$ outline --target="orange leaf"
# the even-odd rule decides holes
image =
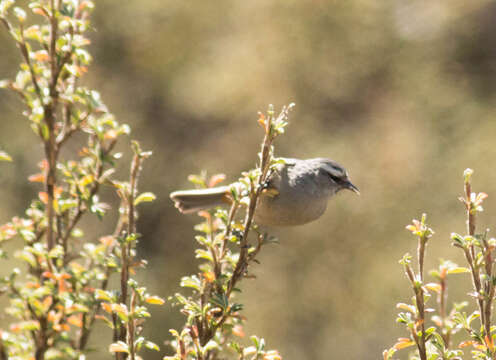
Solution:
[[[204,276],[207,282],[211,283],[215,280],[215,276],[213,272],[210,271],[208,272],[203,273]]]
[[[265,116],[263,113],[259,113],[259,117],[257,121],[264,129],[265,131],[266,127],[266,123]]]
[[[84,74],[88,72],[88,68],[85,66],[78,66],[76,67],[77,71],[81,74]]]
[[[125,315],[128,315],[128,311],[126,306],[125,308],[125,305],[117,304],[112,304],[112,310],[118,313],[121,313]]]
[[[104,301],[101,305],[104,310],[108,313],[112,313],[112,308],[110,304],[105,302]]]
[[[43,183],[45,180],[45,175],[41,173],[37,173],[39,174],[34,174],[28,177],[28,180],[31,182],[39,182]]]
[[[82,318],[81,314],[77,315],[73,315],[67,318],[67,322],[70,324],[80,328],[84,327],[83,326]]]
[[[430,290],[437,292],[435,293],[440,293],[441,291],[441,285],[436,283],[429,283],[425,285],[426,288]]]
[[[100,242],[107,247],[109,247],[115,243],[115,240],[113,236],[104,236],[99,239]]]
[[[41,285],[39,283],[31,282],[26,282],[25,285],[26,288],[35,289],[40,287]]]
[[[166,302],[163,299],[157,296],[151,296],[146,299],[146,302],[150,304],[162,305]]]
[[[211,217],[209,212],[205,211],[201,210],[203,211],[199,211],[198,214],[201,218],[202,217],[206,219],[209,219]]]
[[[70,279],[71,277],[71,275],[66,273],[61,273],[63,274],[59,274],[57,275],[57,279]]]
[[[213,176],[209,179],[208,187],[214,187],[218,184],[225,180],[226,176],[225,174],[217,174]]]
[[[45,159],[44,159],[38,163],[38,165],[41,170],[45,170],[48,169],[48,161]]]
[[[59,279],[58,282],[58,287],[59,293],[62,293],[69,292],[69,289],[67,285],[67,282],[61,279]]]
[[[59,198],[63,191],[63,188],[61,187],[56,186],[54,189],[54,196],[55,198]]]
[[[44,308],[47,309],[52,305],[53,301],[52,297],[50,296],[49,296],[45,298],[42,303]]]
[[[42,276],[48,278],[55,279],[55,275],[52,272],[46,271],[42,273]]]
[[[494,344],[492,340],[492,338],[491,340],[487,334],[485,337],[485,342],[487,346],[491,351],[492,352],[494,348]]]
[[[32,10],[35,14],[43,16],[47,16],[47,15],[43,9],[39,7],[37,7]]]
[[[109,130],[104,134],[104,139],[109,140],[109,139],[113,139],[117,138],[117,132],[113,129]]]
[[[50,58],[48,54],[45,50],[40,50],[42,51],[37,51],[34,56],[37,61],[41,62],[45,62],[49,60]]]
[[[45,205],[48,204],[48,194],[45,192],[39,192],[39,194],[38,194],[40,199]]]
[[[469,341],[465,341],[461,342],[458,346],[459,348],[463,348],[467,347],[471,345],[473,345],[477,342],[471,340]]]
[[[88,5],[88,1],[83,1],[79,6],[79,10],[81,11],[85,9],[87,6],[88,8],[89,3]]]
[[[241,338],[245,337],[245,333],[242,326],[238,324],[232,328],[232,333],[236,336],[240,337]]]
[[[409,347],[415,345],[415,342],[408,338],[399,338],[397,343],[392,347],[397,350],[398,350]]]
[[[53,310],[49,312],[47,318],[48,321],[54,323],[58,323],[61,317],[61,313],[57,313]]]

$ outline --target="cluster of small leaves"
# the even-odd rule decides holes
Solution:
[[[410,355],[410,359],[462,359],[464,355],[464,348],[472,347],[471,358],[482,360],[496,359],[496,328],[492,323],[492,307],[494,301],[496,278],[493,274],[494,264],[494,250],[496,246],[496,239],[488,239],[488,230],[481,234],[476,234],[476,213],[482,211],[482,202],[488,195],[484,193],[475,194],[471,190],[471,178],[473,171],[468,168],[464,173],[464,196],[460,198],[466,209],[467,221],[467,235],[462,235],[455,233],[451,234],[452,245],[463,250],[468,267],[461,267],[448,260],[441,260],[439,268],[430,272],[435,281],[430,283],[425,283],[423,277],[423,260],[427,241],[434,232],[425,224],[425,214],[420,222],[416,220],[406,228],[418,237],[418,254],[417,258],[419,271],[415,273],[412,268],[412,257],[408,254],[400,261],[412,286],[415,295],[411,304],[398,303],[397,307],[406,312],[399,313],[397,321],[405,325],[410,335],[410,338],[399,338],[397,344],[382,353],[385,360],[392,359],[397,350],[414,346],[418,347],[416,351]],[[451,310],[448,310],[448,274],[471,273],[473,291],[468,294],[475,301],[476,309],[469,314],[465,310],[470,301],[451,304]],[[437,296],[437,308],[426,308],[425,305],[431,296],[434,292]],[[452,337],[457,333],[466,338],[456,345]],[[426,324],[428,320],[424,314],[429,312],[433,313],[431,317],[432,326],[427,328]]]
[[[231,206],[229,211],[218,209],[199,213],[205,220],[194,228],[201,234],[195,237],[200,246],[196,251],[196,257],[202,260],[198,274],[185,277],[181,280],[181,286],[192,290],[192,295],[175,294],[176,305],[181,306],[181,312],[188,317],[182,331],[170,330],[175,339],[170,343],[175,350],[175,355],[163,358],[169,360],[211,360],[223,358],[229,353],[234,354],[240,359],[253,359],[276,360],[281,358],[278,352],[265,350],[265,340],[251,337],[254,346],[243,346],[236,339],[244,338],[243,324],[246,319],[241,314],[243,305],[235,301],[235,293],[240,291],[237,286],[243,278],[254,277],[249,272],[249,268],[253,263],[257,263],[257,256],[264,245],[274,241],[273,237],[259,231],[253,220],[253,216],[259,196],[267,189],[266,185],[272,173],[280,164],[280,160],[274,159],[272,143],[277,136],[283,133],[288,114],[293,105],[284,108],[277,117],[271,105],[266,115],[260,113],[258,121],[264,130],[264,138],[257,168],[243,174],[242,178],[230,187],[230,196]],[[190,180],[200,187],[212,187],[224,179],[224,175],[217,175],[208,180],[204,176],[191,176]],[[244,209],[244,216],[238,216],[239,209]]]
[[[32,201],[24,217],[16,217],[6,224],[0,226],[0,244],[10,239],[20,241],[14,255],[22,265],[0,281],[0,295],[6,293],[11,303],[6,310],[13,320],[10,324],[0,324],[0,359],[84,359],[90,334],[96,319],[102,319],[114,329],[114,339],[110,349],[117,359],[138,358],[136,354],[142,347],[157,349],[156,345],[139,336],[143,319],[149,316],[145,304],[162,304],[164,300],[148,294],[131,276],[136,268],[144,266],[145,262],[136,260],[136,205],[155,199],[152,193],[137,194],[137,181],[142,162],[150,153],[142,151],[137,143],[133,144],[134,155],[129,181],[121,182],[113,178],[115,162],[122,155],[113,151],[119,138],[130,133],[129,127],[118,123],[102,101],[97,91],[88,89],[78,83],[85,73],[92,58],[85,48],[90,42],[84,35],[89,27],[89,15],[94,6],[90,0],[45,0],[28,2],[30,11],[15,6],[15,0],[0,0],[0,20],[19,48],[23,60],[15,80],[0,81],[0,87],[10,89],[20,96],[26,106],[25,114],[33,131],[38,135],[44,151],[44,157],[39,164],[40,171],[29,177],[29,181],[43,186],[36,199]],[[100,220],[111,207],[100,200],[99,193],[103,184],[112,187],[121,199],[119,220],[113,234],[100,236],[98,243],[87,237],[78,225],[85,214],[95,214]],[[87,142],[72,159],[60,159],[61,149],[76,132],[87,136]],[[108,289],[112,274],[120,275],[120,289]],[[13,159],[1,150],[0,159],[6,161]],[[10,255],[0,249],[0,256],[6,258]]]

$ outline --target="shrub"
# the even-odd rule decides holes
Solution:
[[[16,0],[0,0],[0,20],[20,50],[22,63],[15,79],[0,81],[0,86],[16,93],[26,106],[25,114],[43,149],[43,156],[37,173],[29,177],[29,181],[41,186],[38,198],[32,201],[24,216],[15,218],[0,227],[0,243],[16,240],[15,256],[21,265],[0,281],[0,293],[9,297],[10,305],[6,310],[13,321],[0,327],[0,359],[85,359],[88,349],[88,342],[96,321],[102,321],[112,329],[109,350],[116,359],[140,359],[139,353],[145,348],[159,351],[159,347],[142,335],[144,320],[151,316],[147,306],[164,304],[163,298],[152,295],[133,277],[137,269],[145,267],[146,261],[137,258],[136,245],[140,237],[136,227],[139,204],[155,200],[153,193],[139,193],[137,185],[143,162],[152,154],[142,150],[138,142],[131,141],[132,157],[128,179],[124,181],[116,179],[115,168],[122,154],[115,151],[116,143],[131,132],[129,126],[118,123],[103,102],[98,92],[82,85],[81,81],[92,59],[86,48],[90,41],[86,37],[94,4],[91,0],[51,0],[29,1],[30,16],[22,7],[14,7]],[[198,275],[183,277],[180,285],[193,290],[190,296],[178,294],[173,298],[187,317],[184,327],[179,331],[171,330],[174,340],[170,343],[176,354],[164,359],[182,359],[213,360],[225,355],[228,348],[238,359],[282,359],[276,350],[266,350],[264,340],[254,336],[250,338],[254,346],[245,346],[233,340],[233,336],[243,337],[242,304],[234,302],[241,280],[250,276],[249,268],[264,245],[275,240],[270,236],[260,232],[253,220],[256,203],[273,168],[280,161],[273,158],[273,140],[284,131],[291,104],[277,116],[271,106],[266,116],[261,114],[258,121],[265,131],[258,168],[247,173],[230,189],[234,201],[229,211],[217,210],[202,212],[204,221],[195,228],[202,234],[195,237],[200,246],[195,255],[204,261],[200,266]],[[102,234],[96,242],[86,235],[80,225],[84,217],[95,216],[102,220],[111,211],[118,211],[114,232]],[[117,210],[99,199],[104,186],[114,190],[120,202]],[[86,143],[75,153],[65,149],[76,133]],[[213,186],[222,178],[217,175],[208,181],[202,176],[190,178],[199,186]],[[0,150],[0,161],[13,161],[6,152]],[[11,255],[5,250],[0,250],[0,256],[4,259]]]
[[[470,168],[464,171],[464,195],[459,198],[463,204],[466,212],[467,233],[463,235],[451,233],[452,245],[458,248],[462,251],[466,261],[466,267],[459,266],[448,260],[442,260],[438,269],[429,272],[434,282],[426,282],[424,275],[424,260],[427,244],[435,232],[427,225],[425,214],[406,228],[416,236],[418,243],[418,249],[415,261],[411,255],[407,254],[400,260],[410,284],[414,295],[410,304],[398,303],[397,307],[403,311],[398,314],[397,322],[405,325],[409,337],[399,338],[395,345],[382,353],[385,360],[393,359],[394,354],[400,349],[416,347],[415,351],[410,354],[409,359],[433,360],[438,359],[462,359],[465,355],[464,349],[471,348],[471,359],[496,359],[495,341],[496,337],[494,325],[492,321],[492,311],[495,293],[496,277],[494,273],[494,250],[496,246],[496,239],[488,237],[488,230],[477,232],[476,227],[477,213],[483,210],[482,204],[488,194],[472,192],[471,179],[473,172]],[[473,291],[462,302],[450,303],[448,299],[448,275],[469,273],[472,280]],[[450,280],[451,287],[461,286],[462,277]],[[466,311],[470,302],[474,303],[475,311]],[[436,298],[436,305],[431,298],[433,294]],[[414,270],[413,261],[418,269]],[[427,308],[429,302],[431,307]]]

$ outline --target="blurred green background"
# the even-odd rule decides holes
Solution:
[[[95,59],[85,80],[87,85],[97,89],[120,122],[130,124],[145,149],[153,150],[154,156],[145,165],[139,188],[156,193],[158,200],[142,209],[139,227],[144,236],[140,244],[140,254],[149,260],[148,273],[139,275],[151,291],[166,297],[178,291],[179,277],[196,271],[192,225],[200,218],[178,214],[168,196],[171,191],[188,187],[187,175],[204,169],[211,173],[225,172],[230,181],[255,164],[262,133],[256,122],[258,110],[265,111],[269,102],[279,106],[291,102],[297,103],[285,135],[276,142],[276,155],[294,157],[331,157],[346,167],[362,194],[359,198],[349,191],[338,194],[320,220],[302,227],[275,230],[282,244],[265,248],[254,271],[259,279],[245,282],[243,295],[248,323],[245,333],[265,336],[270,348],[278,348],[285,359],[376,359],[406,331],[395,322],[396,302],[407,302],[411,294],[398,260],[407,251],[415,253],[415,240],[403,227],[426,211],[436,234],[428,249],[427,268],[437,266],[440,256],[464,263],[458,251],[449,246],[451,231],[464,232],[464,212],[457,198],[462,192],[462,171],[467,167],[475,168],[474,189],[490,194],[479,224],[490,227],[496,220],[495,122],[496,108],[496,3],[489,1],[359,0],[337,1],[254,0],[250,1],[109,0],[98,2],[94,13],[91,52]],[[0,165],[0,223],[22,212],[40,188],[24,180],[34,172],[43,153],[21,112],[23,107],[13,93],[0,92],[0,148],[13,155],[14,162]],[[155,309],[146,331],[159,344],[170,337],[167,329],[180,327],[183,318],[170,306]],[[4,31],[0,31],[0,78],[14,77],[21,56]],[[90,240],[105,233],[113,223],[88,220]],[[455,301],[465,297],[468,275],[458,275],[464,286],[449,293]],[[111,338],[95,333],[92,341],[108,344]],[[109,358],[105,348],[91,359]],[[162,355],[147,353],[146,359],[161,359]]]

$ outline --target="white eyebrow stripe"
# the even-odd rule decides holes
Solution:
[[[337,176],[341,176],[346,175],[346,171],[343,169],[330,164],[325,164],[325,169],[330,173]]]

